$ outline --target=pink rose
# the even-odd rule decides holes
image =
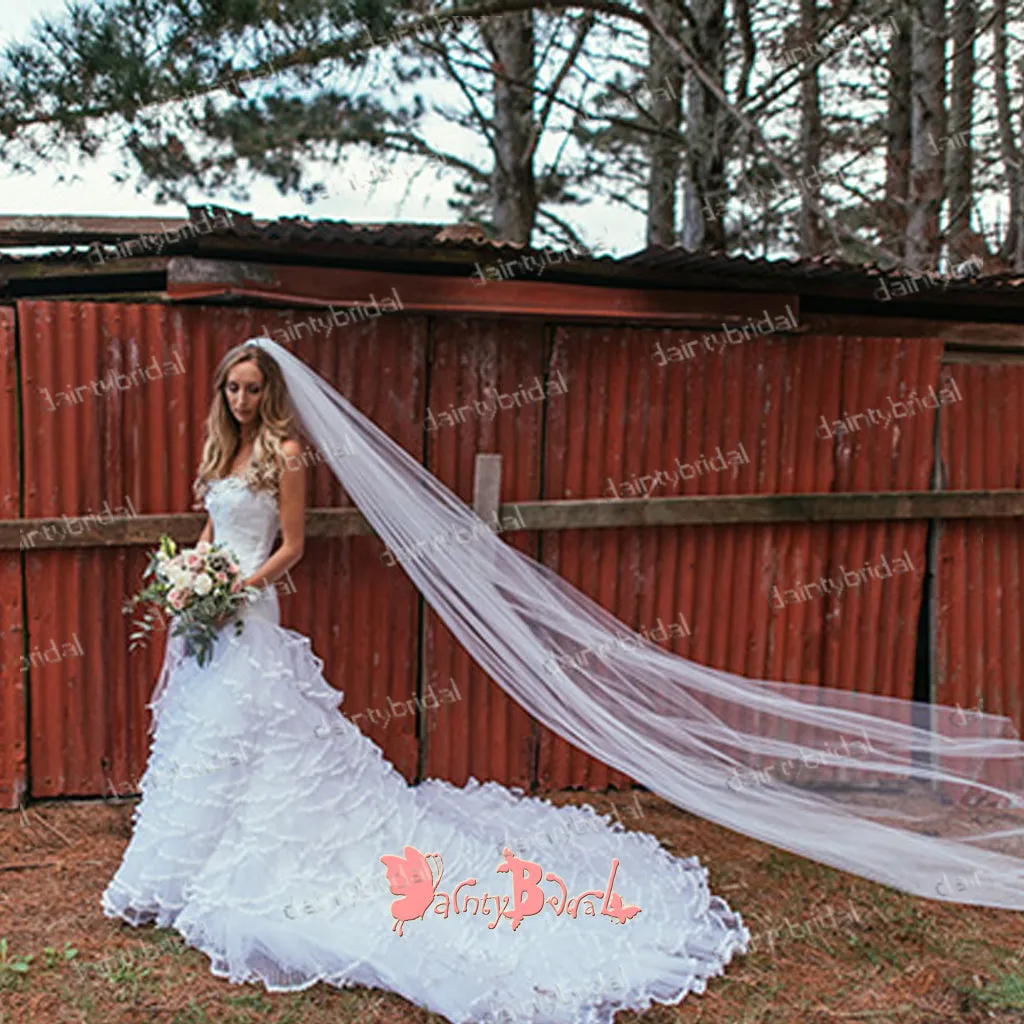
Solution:
[[[189,553],[185,559],[186,568],[194,570],[203,567],[204,562],[203,558],[197,553]]]
[[[228,574],[222,571],[218,571],[215,576],[217,583],[224,583],[228,581]]]
[[[168,602],[172,609],[179,611],[184,608],[188,593],[176,587],[170,590],[167,596]]]
[[[241,591],[243,586],[241,578],[236,578],[232,582],[230,590],[231,589],[232,594]]]

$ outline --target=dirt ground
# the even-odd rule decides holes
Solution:
[[[590,803],[601,813],[617,806],[624,826],[655,833],[669,850],[684,857],[695,853],[710,870],[711,889],[742,914],[753,936],[751,952],[735,958],[721,978],[712,979],[704,995],[689,995],[679,1007],[655,1007],[642,1014],[619,1012],[615,1024],[844,1024],[937,1024],[1024,1021],[1024,915],[913,898],[765,846],[680,811],[651,793],[568,793],[542,794],[556,803]],[[19,812],[0,813],[0,1024],[399,1024],[441,1024],[442,1020],[391,994],[367,989],[340,990],[321,984],[299,994],[270,994],[257,985],[233,985],[210,974],[208,958],[185,946],[176,932],[116,923],[103,917],[98,901],[129,839],[134,799],[39,803]]]

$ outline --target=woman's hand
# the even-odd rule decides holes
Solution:
[[[225,612],[213,620],[213,626],[216,630],[220,630],[237,616],[240,610],[236,608]]]

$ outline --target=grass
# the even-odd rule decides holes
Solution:
[[[112,956],[104,958],[94,969],[98,978],[113,988],[115,997],[119,1001],[137,1001],[141,987],[153,972],[152,967],[143,966],[142,959],[148,959],[151,963],[160,956],[159,952],[152,950],[146,950],[146,955],[141,956],[135,952],[122,950]]]
[[[677,1006],[656,1006],[642,1013],[620,1011],[614,1024],[1019,1024],[1024,1018],[1024,916],[1017,914],[918,899],[776,850],[689,816],[650,794],[641,794],[645,816],[634,822],[627,809],[622,815],[627,825],[652,833],[681,856],[697,854],[711,872],[711,888],[741,913],[755,940],[748,955],[736,957],[700,996],[689,995]],[[255,984],[235,985],[211,974],[208,957],[187,946],[177,932],[146,926],[137,929],[102,917],[98,897],[118,864],[130,831],[131,801],[116,806],[97,803],[47,805],[44,814],[73,845],[49,831],[24,832],[17,815],[0,815],[0,845],[14,860],[47,862],[60,852],[67,870],[40,869],[22,875],[23,885],[3,892],[0,915],[0,1024],[443,1024],[443,1019],[391,993],[357,987],[344,990],[321,984],[297,993],[272,993]],[[628,808],[634,796],[612,793],[595,799],[603,811],[610,800]],[[553,794],[554,803],[586,803],[591,793]]]

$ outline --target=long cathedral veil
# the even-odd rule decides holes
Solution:
[[[271,339],[249,339],[274,358],[282,372],[296,416],[343,486],[437,614],[486,673],[537,720],[580,749],[635,779],[673,804],[742,834],[917,896],[1024,911],[1024,744],[1006,717],[816,686],[756,680],[712,669],[668,652],[638,634],[546,567],[508,545],[453,493],[301,360]]]

